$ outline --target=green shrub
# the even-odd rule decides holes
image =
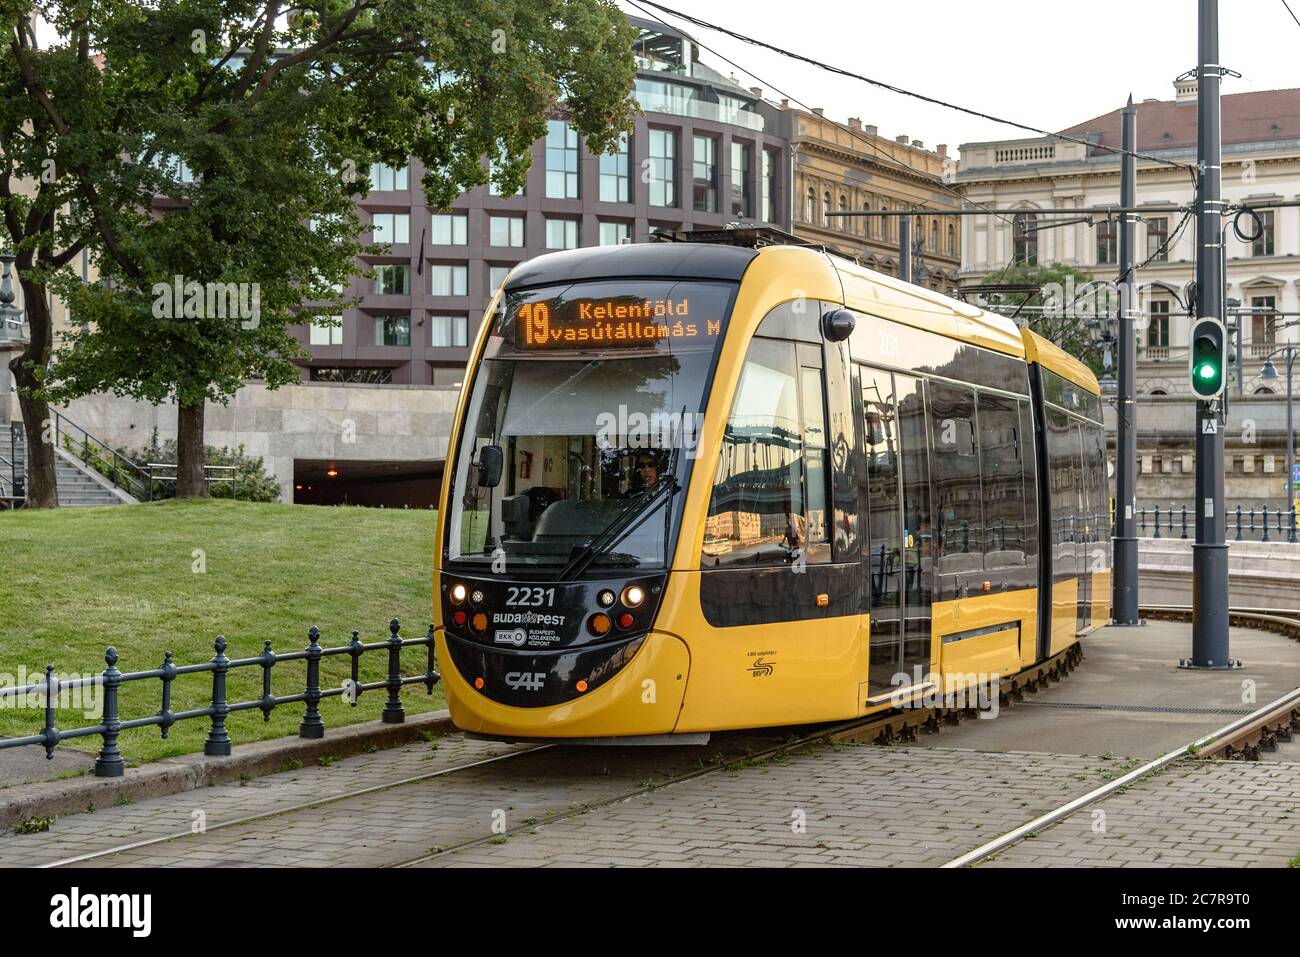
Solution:
[[[233,498],[243,501],[266,502],[279,502],[279,483],[266,471],[261,457],[251,457],[245,454],[244,445],[236,448],[205,446],[205,466],[235,466],[234,481],[210,481],[210,493],[213,498]],[[177,442],[171,439],[160,443],[155,428],[149,445],[139,450],[120,449],[119,453],[141,468],[146,468],[150,463],[173,465],[177,464]],[[168,499],[175,497],[176,483],[171,480],[154,480],[152,499]]]

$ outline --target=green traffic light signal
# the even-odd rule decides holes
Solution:
[[[1192,389],[1197,396],[1204,399],[1215,398],[1223,391],[1226,343],[1226,332],[1222,323],[1214,317],[1202,317],[1196,321],[1192,330],[1190,356],[1190,374]]]

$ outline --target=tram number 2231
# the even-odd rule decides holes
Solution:
[[[555,588],[527,587],[509,587],[506,602],[507,606],[544,607],[553,607],[555,592]]]

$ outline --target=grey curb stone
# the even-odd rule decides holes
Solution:
[[[293,759],[306,764],[330,756],[344,757],[361,753],[373,746],[384,750],[413,742],[426,732],[443,733],[456,731],[446,710],[410,716],[402,724],[385,724],[378,720],[331,728],[324,739],[285,737],[235,745],[232,756],[216,758],[197,753],[163,760],[128,769],[120,778],[97,778],[92,775],[53,781],[30,783],[0,790],[0,829],[7,829],[26,818],[60,816],[85,812],[88,807],[107,808],[124,799],[132,802],[234,781],[246,775],[252,778],[277,772]]]

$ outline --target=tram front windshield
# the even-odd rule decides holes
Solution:
[[[664,568],[674,539],[674,518],[699,442],[705,388],[737,286],[703,281],[625,280],[565,284],[507,294],[496,312],[482,363],[476,370],[450,478],[447,560],[507,574],[510,569],[563,570],[580,555],[594,568]]]

